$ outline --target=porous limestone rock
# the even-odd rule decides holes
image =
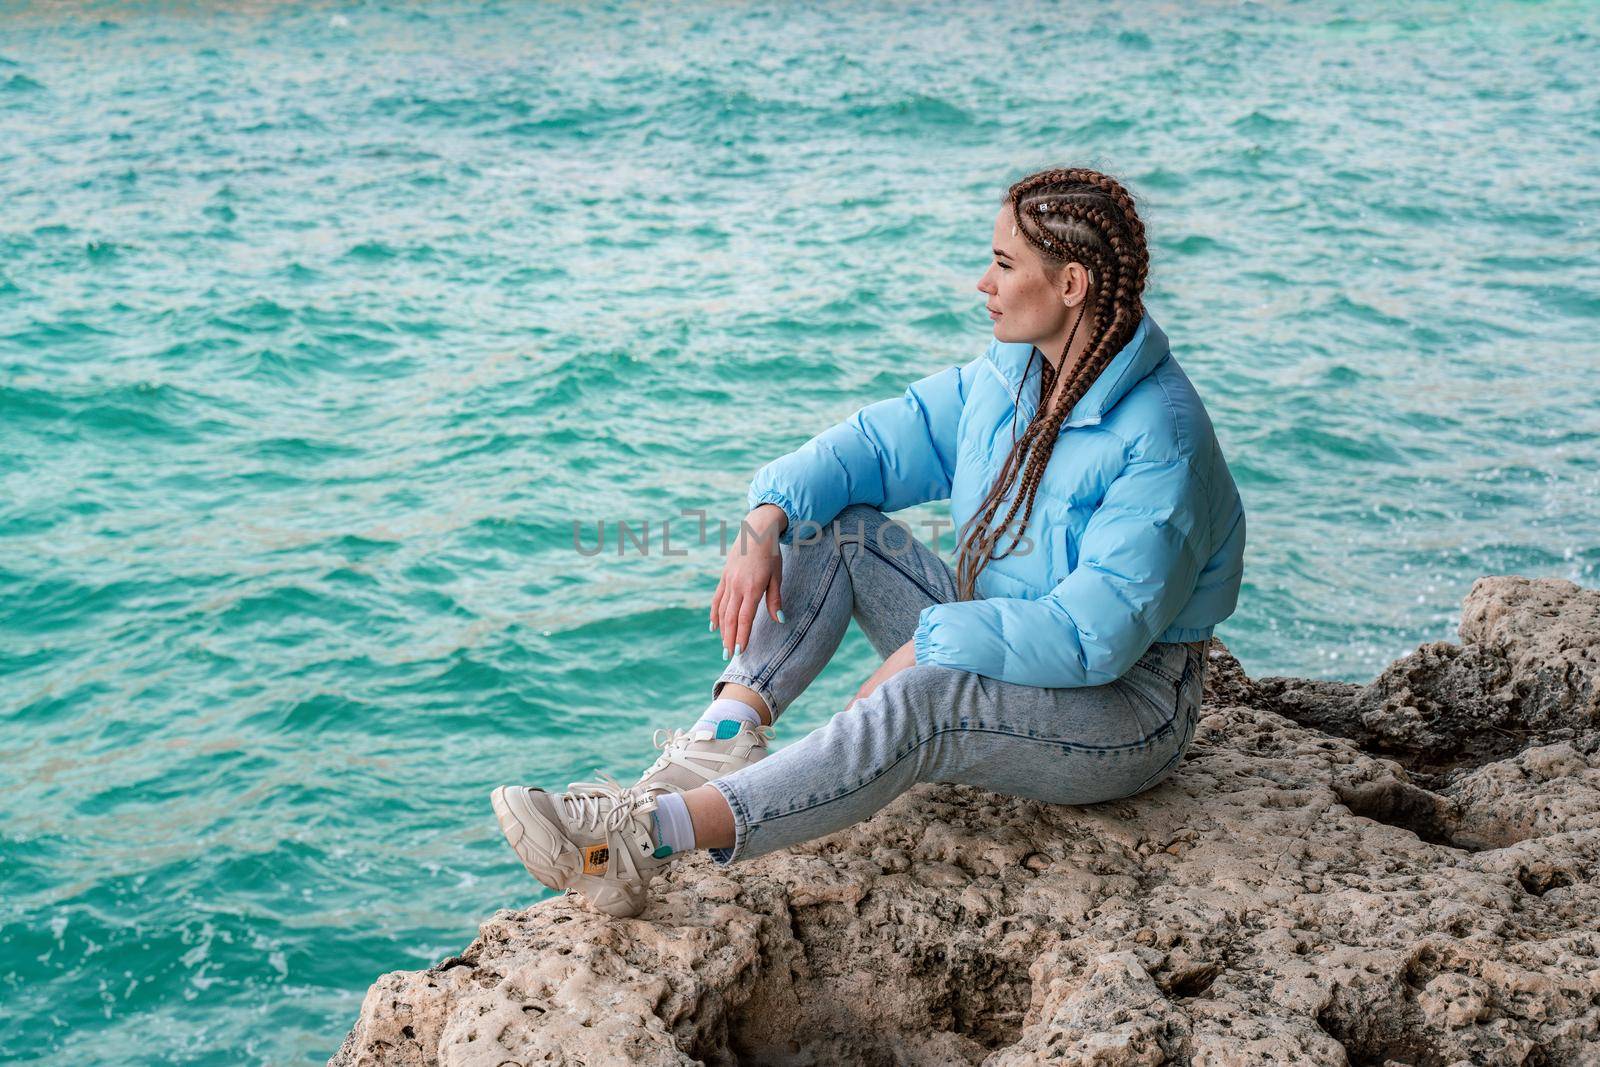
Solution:
[[[1564,581],[1480,578],[1465,601],[1458,644],[1428,643],[1363,686],[1279,678],[1249,679],[1218,642],[1210,650],[1205,714],[1186,758],[1167,779],[1135,798],[1081,807],[1052,806],[957,786],[918,786],[863,825],[725,870],[697,854],[653,885],[651,906],[639,920],[606,919],[571,896],[493,915],[466,951],[425,971],[388,973],[372,987],[333,1067],[503,1067],[508,1064],[1099,1065],[1405,1064],[1418,1066],[1600,1064],[1600,593]]]

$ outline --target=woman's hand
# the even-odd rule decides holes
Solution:
[[[859,700],[869,697],[881,684],[900,671],[916,665],[916,657],[914,640],[908,640],[905,644],[893,652],[859,689],[846,708]]]
[[[725,660],[748,645],[750,628],[761,601],[765,597],[770,617],[781,623],[781,558],[777,540],[787,526],[787,515],[775,504],[762,504],[752,511],[741,524],[739,535],[729,549],[721,577],[712,599],[710,617],[711,629],[721,629]]]

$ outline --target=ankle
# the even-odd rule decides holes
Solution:
[[[745,726],[756,727],[761,726],[761,719],[757,712],[740,701],[724,697],[713,700],[690,729],[696,734],[703,730],[709,731],[719,739],[735,737]]]
[[[718,788],[712,785],[705,785],[682,794],[680,800],[689,813],[694,829],[696,848],[730,848],[734,846],[736,833],[733,814],[726,799]]]
[[[762,696],[754,690],[737,683],[727,682],[722,685],[719,691],[714,693],[714,702],[722,700],[737,701],[753,711],[759,718],[759,725],[769,725],[773,724],[773,715]]]
[[[658,798],[656,809],[653,814],[657,843],[667,848],[665,853],[658,852],[658,858],[692,850],[695,846],[695,831],[689,811],[681,795],[677,793],[664,793]]]

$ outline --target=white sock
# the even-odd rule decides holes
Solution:
[[[658,799],[655,813],[658,843],[667,846],[671,853],[690,851],[696,846],[692,821],[681,793],[662,793]]]
[[[752,727],[761,725],[761,719],[758,713],[743,702],[732,698],[717,698],[711,702],[691,730],[706,728],[720,735],[719,724],[726,721],[732,721],[749,723]]]

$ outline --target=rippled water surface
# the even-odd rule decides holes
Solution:
[[[1359,5],[942,5],[762,12],[723,6],[465,4],[0,6],[0,998],[1,1059],[58,1063],[315,1063],[335,1050],[372,978],[452,953],[490,911],[537,898],[495,832],[486,797],[493,784],[633,773],[649,757],[651,728],[692,718],[722,662],[704,617],[719,558],[685,508],[736,521],[754,469],[865,403],[983,350],[990,326],[976,291],[999,192],[1031,167],[1077,160],[1119,173],[1142,198],[1154,246],[1149,303],[1209,407],[1251,517],[1246,589],[1220,633],[1252,671],[1362,680],[1421,641],[1452,637],[1461,596],[1485,572],[1559,576],[1593,585],[1600,565],[1597,376],[1597,17],[1590,4],[1415,4],[1372,21]],[[857,634],[783,725],[790,740],[832,713],[874,665]],[[653,524],[648,554],[616,555],[615,520]],[[607,522],[605,553],[574,551],[574,519]]]

